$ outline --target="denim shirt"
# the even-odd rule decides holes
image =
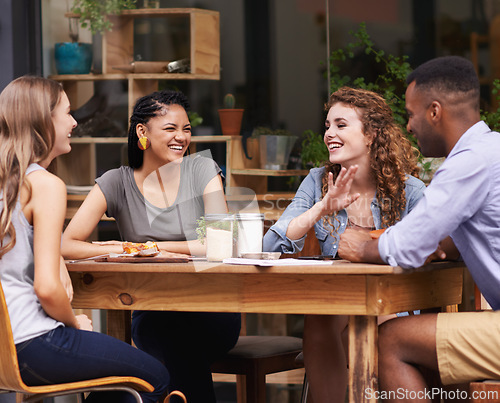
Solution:
[[[313,205],[321,200],[322,178],[325,168],[312,168],[308,175],[301,184],[294,198],[276,223],[269,229],[264,237],[263,246],[263,251],[273,251],[285,253],[296,253],[302,250],[305,242],[305,236],[297,240],[291,240],[286,235],[289,224],[293,219],[310,209]],[[340,235],[346,228],[348,219],[346,209],[337,212],[337,219],[333,219],[334,229],[328,224],[324,225],[324,220],[320,219],[314,226],[315,234],[319,242],[323,255],[335,256],[338,248],[338,240],[331,236],[331,233]],[[406,205],[401,217],[406,216],[422,197],[426,185],[420,180],[412,176],[408,176],[405,187],[406,197]],[[375,196],[370,206],[376,230],[381,228],[381,212]]]

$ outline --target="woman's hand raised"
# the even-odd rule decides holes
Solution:
[[[335,182],[333,182],[333,173],[328,173],[328,191],[323,198],[321,202],[324,215],[330,215],[347,207],[360,197],[360,193],[350,194],[352,183],[355,175],[358,169],[358,165],[354,165],[347,169],[343,166]]]

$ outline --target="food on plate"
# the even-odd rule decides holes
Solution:
[[[373,239],[378,239],[380,236],[385,230],[386,229],[377,229],[379,230],[374,230],[370,231],[370,235],[372,238]]]
[[[158,247],[156,243],[151,241],[146,241],[148,242],[143,243],[123,242],[122,245],[124,253],[128,255],[139,256],[155,256],[160,252]]]

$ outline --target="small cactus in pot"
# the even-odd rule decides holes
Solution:
[[[229,93],[224,96],[223,104],[225,109],[234,109],[235,103],[235,98],[233,94],[232,94]]]
[[[228,135],[232,136],[240,134],[242,117],[244,109],[235,109],[235,98],[233,94],[228,93],[224,97],[223,101],[224,109],[220,109],[218,110],[221,126],[221,130],[223,135]]]

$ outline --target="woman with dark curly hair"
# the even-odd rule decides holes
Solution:
[[[368,231],[389,227],[408,214],[422,196],[426,185],[414,176],[418,172],[416,154],[410,143],[394,120],[391,109],[382,97],[372,91],[342,87],[331,95],[326,106],[328,113],[325,124],[324,141],[329,151],[329,158],[324,167],[312,169],[299,188],[293,200],[277,222],[269,229],[264,238],[264,250],[294,253],[302,250],[306,233],[313,227],[324,255],[336,256],[339,236],[347,228]],[[347,384],[346,341],[347,316],[306,315],[304,327],[304,360],[314,402],[344,402]]]

